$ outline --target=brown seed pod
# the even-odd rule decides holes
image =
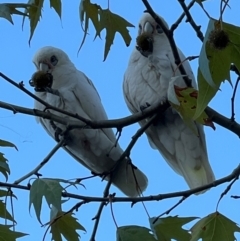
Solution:
[[[216,29],[216,30],[211,31],[209,35],[209,40],[208,40],[211,45],[213,48],[221,50],[227,47],[228,43],[230,42],[227,32],[223,31],[225,30],[220,29]]]
[[[47,73],[43,71],[39,71],[35,72],[32,76],[32,77],[30,81],[30,85],[36,88],[40,88],[40,89],[48,87],[51,87],[53,79],[53,76],[49,73]]]
[[[144,33],[140,35],[139,35],[136,40],[137,44],[138,47],[143,51],[147,51],[151,50],[148,48],[150,47],[149,44],[151,42],[153,42],[153,38],[152,38],[151,34]]]

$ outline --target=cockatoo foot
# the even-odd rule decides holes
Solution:
[[[48,87],[47,88],[46,86],[45,91],[54,95],[60,96],[60,95],[59,91]]]
[[[146,104],[147,105],[140,105],[140,109],[142,112],[147,108],[151,106],[147,101]]]

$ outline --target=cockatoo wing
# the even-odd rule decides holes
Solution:
[[[149,127],[146,132],[151,147],[159,150],[159,151],[167,162],[176,172],[184,177],[190,188],[194,188],[214,181],[214,176],[208,160],[205,138],[203,128],[200,124],[195,123],[197,129],[199,133],[199,137],[195,135],[183,121],[179,114],[173,108],[169,108],[158,122]],[[147,107],[146,103],[151,105],[167,99],[167,94],[169,83],[172,77],[181,75],[177,67],[169,44],[165,39],[161,42],[161,38],[154,40],[153,54],[145,58],[140,52],[134,49],[130,59],[129,64],[124,76],[123,90],[126,103],[130,111],[134,113],[141,111],[142,105]],[[192,79],[193,87],[197,87],[189,62],[184,60],[183,65],[187,73],[188,77]],[[185,83],[182,77],[176,79],[176,85],[180,87],[186,87]],[[182,61],[186,58],[179,49],[179,54]],[[141,120],[140,125],[145,123]]]
[[[55,68],[52,74],[54,79],[52,88],[58,91],[53,93],[47,92],[35,92],[38,96],[48,103],[58,108],[78,115],[91,120],[106,120],[107,116],[95,87],[91,81],[81,72],[75,69],[68,71],[67,64],[62,68]],[[80,129],[74,129],[69,132],[67,145],[64,147],[67,152],[86,167],[94,172],[99,174],[106,173],[112,169],[123,152],[119,145],[116,143],[116,139],[112,130],[108,128],[104,129],[98,129],[84,128]],[[145,191],[147,184],[147,178],[140,170],[131,168],[129,164],[129,159],[125,158],[119,166],[113,178],[113,184],[117,186],[124,193],[129,196],[136,196],[140,193],[137,187],[136,180],[141,191]],[[64,125],[54,122],[55,128],[50,121],[39,117],[39,121],[50,135],[55,139],[55,131],[56,127],[65,130],[66,128]],[[49,111],[68,120],[72,119],[75,120],[77,119],[50,109],[47,111]],[[42,110],[46,108],[37,101],[35,103],[35,108]],[[54,85],[54,80],[62,85],[56,84]],[[79,121],[80,124],[85,124],[83,122]]]

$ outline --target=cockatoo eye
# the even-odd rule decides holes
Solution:
[[[58,60],[56,56],[54,54],[52,57],[51,55],[50,61],[53,66],[57,66],[56,65],[58,62]]]
[[[163,33],[163,30],[159,24],[158,26],[157,24],[156,29],[159,34]]]

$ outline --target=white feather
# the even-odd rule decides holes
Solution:
[[[146,132],[151,147],[158,150],[167,162],[179,175],[183,176],[190,188],[194,188],[206,184],[213,182],[215,178],[208,160],[205,137],[202,125],[195,123],[197,129],[199,133],[199,137],[196,136],[183,121],[178,113],[174,109],[169,108],[158,122],[148,128]],[[171,94],[171,90],[169,90],[169,82],[174,79],[174,84],[180,87],[186,87],[185,83],[178,68],[177,68],[169,42],[165,34],[156,31],[152,34],[153,42],[153,53],[145,58],[138,50],[134,49],[130,58],[128,66],[124,76],[123,89],[125,100],[129,110],[133,113],[140,111],[140,106],[146,106],[146,102],[151,105],[167,99],[167,93]],[[183,65],[189,78],[192,79],[192,84],[195,89],[196,85],[195,79],[188,61],[184,61]],[[140,25],[144,26],[147,21],[152,25],[156,27],[157,24],[149,14],[145,13],[140,21]],[[183,53],[178,49],[181,60],[185,60]],[[143,125],[145,121],[141,121],[139,125]],[[141,33],[141,27],[139,34]]]
[[[50,61],[51,56],[55,55],[58,60],[57,65],[52,69],[50,69],[53,79],[52,89],[58,91],[59,95],[43,92],[36,92],[36,95],[48,103],[58,108],[78,115],[91,120],[108,120],[107,116],[103,107],[99,96],[92,82],[81,71],[77,70],[66,54],[62,50],[52,47],[44,47],[38,51],[34,57],[33,61],[38,68],[40,62],[46,62]],[[107,172],[113,167],[123,152],[118,143],[115,147],[116,139],[111,129],[74,129],[69,132],[69,141],[65,149],[74,158],[90,170],[100,174]],[[128,163],[128,159],[126,158],[122,162],[113,179],[113,184],[117,186],[124,193],[129,196],[136,196],[139,194],[134,176],[136,177],[139,187],[143,192],[147,186],[147,177],[138,169],[134,170],[134,175],[131,166]],[[49,120],[41,118],[38,119],[50,136],[55,137],[55,131]],[[50,109],[49,111],[68,120],[73,118]],[[35,108],[41,110],[46,108],[37,101],[35,101]],[[64,125],[57,123],[53,123],[63,130],[67,129]]]

